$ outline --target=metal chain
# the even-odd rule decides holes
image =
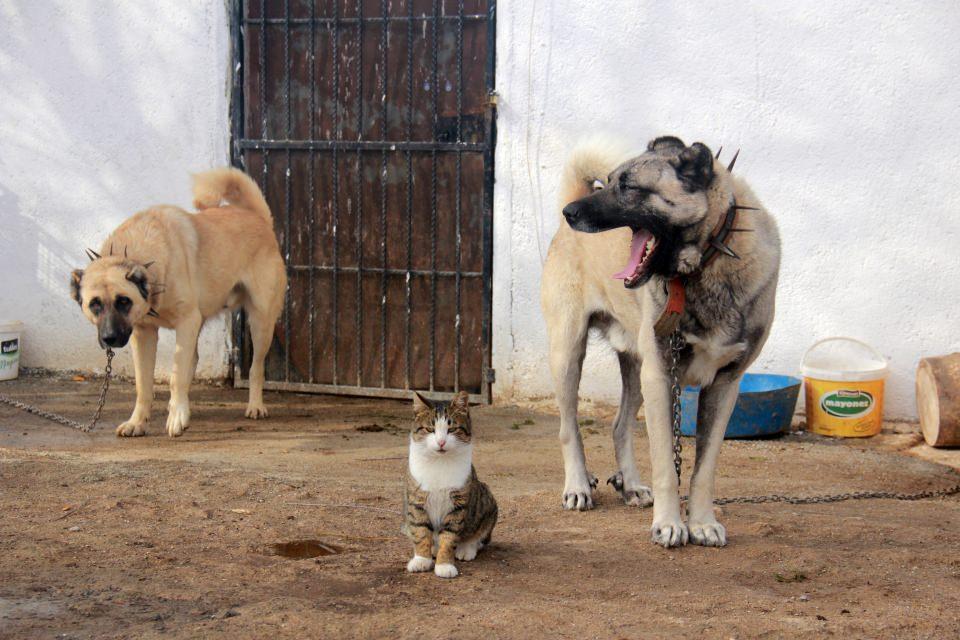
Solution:
[[[673,448],[675,470],[679,487],[681,479],[682,456],[681,427],[682,416],[681,395],[682,391],[679,376],[679,368],[680,354],[687,344],[678,328],[670,336],[669,340],[670,364],[669,373],[671,382],[672,408]]]
[[[99,394],[97,409],[90,423],[85,425],[66,417],[13,399],[0,393],[0,402],[38,416],[81,431],[86,433],[95,427],[101,416],[110,382],[112,371],[112,360],[114,356],[113,350],[108,348],[106,352],[107,361],[106,362],[104,379]]]
[[[913,493],[902,493],[886,491],[866,491],[810,496],[790,496],[775,494],[721,498],[714,500],[714,505],[775,503],[802,504],[822,504],[853,500],[876,499],[890,499],[904,501],[912,501],[960,494],[960,483],[944,489],[930,490]],[[679,487],[681,479],[682,458],[681,425],[682,418],[681,389],[679,370],[680,354],[687,344],[678,328],[671,335],[669,339],[670,374],[672,401],[672,419],[674,464]],[[689,496],[682,496],[682,500],[687,500]]]
[[[714,504],[718,506],[732,504],[788,503],[797,505],[804,504],[822,504],[839,502],[849,500],[882,499],[888,499],[904,501],[912,501],[960,494],[960,482],[948,488],[937,490],[930,490],[913,493],[904,493],[884,491],[865,491],[802,497],[774,494],[724,498],[714,499]]]

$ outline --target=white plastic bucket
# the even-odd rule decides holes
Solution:
[[[23,326],[20,321],[0,321],[0,381],[18,378],[21,337]]]
[[[864,342],[848,337],[830,337],[817,342],[808,349],[803,358],[801,368],[805,383],[805,397],[808,429],[818,434],[839,437],[866,437],[876,435],[881,430],[884,389],[884,382],[888,372],[888,363],[878,351]]]

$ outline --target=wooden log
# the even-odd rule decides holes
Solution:
[[[916,376],[916,398],[922,433],[927,444],[936,447],[960,446],[960,352],[947,355],[920,359]]]

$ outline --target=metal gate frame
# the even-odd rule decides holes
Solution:
[[[435,251],[431,270],[400,270],[377,267],[321,267],[310,264],[309,269],[333,271],[335,279],[341,273],[355,274],[359,283],[363,273],[380,274],[384,288],[387,274],[407,276],[405,389],[385,387],[385,323],[381,323],[381,387],[361,386],[361,366],[356,386],[336,381],[336,354],[334,358],[335,384],[289,381],[289,344],[286,350],[286,381],[265,381],[264,389],[273,390],[406,399],[411,396],[410,331],[411,305],[410,275],[430,275],[432,296],[430,360],[430,388],[424,395],[436,399],[449,399],[459,390],[460,330],[458,322],[456,329],[454,392],[435,391],[436,313],[436,284],[438,275],[456,277],[458,313],[462,278],[482,277],[482,368],[480,394],[470,394],[470,401],[491,404],[495,373],[491,367],[492,317],[493,219],[494,153],[496,142],[495,58],[496,54],[496,0],[488,0],[487,14],[465,14],[463,0],[459,1],[457,15],[441,15],[440,0],[433,0],[433,14],[414,16],[411,1],[408,16],[388,16],[387,0],[381,0],[381,17],[362,17],[362,0],[356,0],[357,18],[338,18],[339,2],[334,2],[334,18],[315,17],[316,2],[311,2],[312,18],[291,19],[287,2],[285,18],[265,18],[264,0],[260,0],[261,19],[244,18],[243,3],[255,0],[229,0],[232,78],[229,110],[232,165],[244,169],[244,151],[251,150],[286,152],[288,168],[291,150],[307,150],[312,168],[314,155],[319,152],[354,153],[358,158],[363,151],[380,151],[383,165],[388,151],[406,152],[408,166],[411,152],[456,152],[457,188],[457,256],[460,250],[459,215],[462,187],[459,181],[462,152],[482,152],[484,167],[482,205],[482,272],[461,272],[459,262],[454,273],[437,271]],[[433,24],[433,119],[437,123],[437,23],[442,20],[457,23],[457,140],[452,142],[427,141],[345,140],[338,134],[338,140],[290,140],[288,103],[287,139],[249,139],[244,134],[244,25],[262,23],[286,24],[285,39],[289,38],[289,26],[297,22],[310,23],[311,39],[318,28],[337,30],[341,25],[356,25],[358,42],[365,23],[407,22],[409,43],[414,23],[428,22]],[[462,142],[462,43],[463,23],[468,20],[485,20],[487,24],[487,55],[484,77],[489,100],[484,120],[484,143]],[[239,309],[231,317],[230,371],[234,387],[249,388],[249,381],[243,377],[242,363],[246,324],[245,313]],[[437,162],[432,164],[433,195],[431,216],[436,221]],[[265,36],[259,38],[261,87],[263,83]],[[310,378],[313,374],[313,314],[310,314]],[[285,323],[285,336],[290,337],[288,305],[286,301],[281,321]],[[309,199],[312,217],[314,200],[313,179],[311,174]],[[316,93],[316,73],[311,73],[311,103]],[[290,200],[287,196],[284,215],[290,229]],[[412,214],[412,203],[408,193],[406,213],[409,222]],[[289,96],[290,66],[288,62],[285,79]],[[362,339],[358,336],[358,365],[362,354]],[[285,185],[288,195],[291,189],[289,169]],[[287,246],[282,248],[287,263],[291,254]],[[408,48],[408,74],[412,73],[412,61]],[[385,42],[381,49],[381,60],[385,62],[386,51]],[[362,322],[362,305],[358,304],[358,322]],[[381,298],[381,315],[386,315],[385,301]],[[381,202],[381,225],[384,219],[385,203]],[[334,37],[334,60],[337,65],[336,43],[339,39]],[[309,291],[312,299],[313,285],[312,277]],[[287,264],[288,274],[296,267]]]

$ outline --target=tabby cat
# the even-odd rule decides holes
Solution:
[[[403,531],[414,543],[414,555],[407,565],[408,572],[423,572],[431,570],[439,577],[452,578],[459,574],[453,558],[464,561],[473,560],[481,548],[489,543],[498,515],[497,503],[487,485],[479,481],[472,465],[472,434],[467,393],[461,392],[451,402],[431,401],[415,393],[414,398],[415,417],[410,436],[408,473],[404,501],[405,520]],[[436,563],[434,567],[433,553],[436,548]]]

